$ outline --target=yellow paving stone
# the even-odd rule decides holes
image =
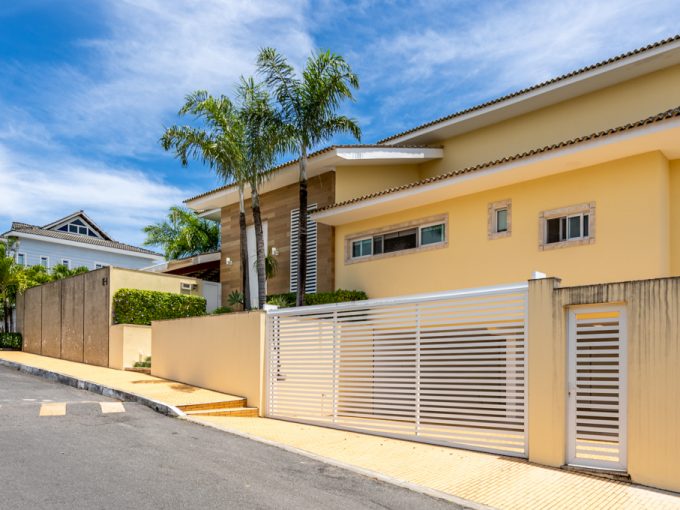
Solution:
[[[680,510],[680,496],[631,484],[563,470],[534,465],[525,460],[483,453],[417,443],[283,421],[261,418],[206,417],[191,420],[220,428],[279,443],[364,469],[376,471],[397,479],[417,484],[478,503],[503,510],[552,509],[577,510],[632,509]]]
[[[39,416],[64,416],[66,413],[66,403],[61,403],[52,402],[41,404]]]
[[[16,351],[0,351],[0,358],[10,361],[63,374],[79,379],[139,395],[174,406],[218,402],[223,402],[240,399],[240,397],[183,384],[136,372],[118,370],[95,366]]]
[[[125,409],[123,403],[119,402],[99,402],[103,414],[104,413],[124,413]]]

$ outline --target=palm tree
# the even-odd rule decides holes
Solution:
[[[12,312],[16,300],[16,296],[26,288],[26,280],[23,267],[15,262],[15,254],[16,238],[10,238],[5,240],[0,240],[0,297],[4,326],[4,331],[9,332],[13,330],[12,319]]]
[[[299,156],[299,217],[298,240],[297,305],[302,307],[305,291],[307,263],[307,213],[308,203],[307,180],[307,160],[309,151],[320,144],[326,142],[336,134],[349,133],[359,141],[361,133],[356,121],[344,115],[339,115],[337,111],[344,100],[353,100],[353,89],[359,88],[359,81],[357,76],[343,57],[328,51],[313,54],[308,58],[300,78],[285,57],[272,48],[263,48],[258,57],[258,71],[264,76],[265,82],[270,88],[278,104],[278,111],[288,139],[287,149]]]
[[[266,294],[265,285],[267,277],[266,265],[266,249],[264,241],[259,192],[259,187],[269,174],[264,171],[274,163],[277,153],[281,150],[285,139],[279,119],[271,104],[270,97],[261,84],[257,84],[252,77],[242,79],[237,91],[239,107],[239,115],[242,125],[243,138],[242,143],[243,160],[251,191],[251,205],[255,230],[256,242],[256,265],[258,280],[258,307],[262,309],[266,301]]]
[[[201,90],[186,96],[184,105],[179,112],[180,116],[190,114],[204,123],[207,129],[201,129],[190,126],[173,126],[167,129],[161,139],[161,144],[166,151],[174,147],[176,157],[180,160],[183,166],[187,166],[189,159],[197,159],[208,165],[225,183],[236,182],[239,192],[239,214],[241,270],[245,309],[250,308],[247,238],[244,193],[245,177],[242,173],[243,166],[234,147],[233,140],[234,136],[233,129],[238,115],[231,101],[225,96],[214,98],[205,91]]]
[[[147,236],[144,244],[148,246],[161,246],[167,259],[172,260],[219,250],[220,242],[220,230],[218,225],[213,221],[201,218],[186,208],[173,205],[168,212],[167,219],[145,227],[143,230]]]

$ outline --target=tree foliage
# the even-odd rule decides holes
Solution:
[[[172,260],[191,256],[203,253],[218,251],[220,244],[220,231],[219,226],[216,222],[199,217],[191,211],[183,207],[174,206],[171,207],[165,220],[146,226],[143,230],[147,237],[143,244],[150,246],[157,246],[161,247],[167,259]]]

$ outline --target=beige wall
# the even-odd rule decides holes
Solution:
[[[122,369],[133,367],[135,362],[142,361],[151,355],[151,338],[152,330],[151,326],[120,324],[110,326],[109,343],[109,368]]]
[[[261,414],[263,406],[265,319],[265,312],[243,312],[221,315],[152,322],[152,375],[247,398],[248,405],[259,408]]]
[[[534,270],[561,277],[569,285],[671,276],[669,229],[669,164],[661,153],[654,152],[432,204],[422,207],[336,227],[336,285],[341,288],[362,289],[373,298],[524,281]],[[386,258],[350,263],[345,262],[346,238],[364,232],[432,217],[448,215],[448,244],[441,248],[418,252],[399,254]],[[539,214],[543,211],[591,202],[595,203],[594,244],[539,250]],[[488,239],[488,204],[507,199],[512,200],[512,231],[510,236],[498,239]]]
[[[420,179],[418,165],[412,165],[374,165],[337,167],[335,172],[336,178],[336,191],[335,202],[340,202],[382,190],[415,182]]]
[[[680,362],[680,278],[660,279],[557,289],[558,281],[553,279],[530,281],[529,298],[528,368],[529,386],[529,457],[531,461],[559,467],[566,461],[566,407],[567,311],[569,306],[608,303],[625,305],[628,321],[628,471],[634,482],[680,492],[680,405],[680,378],[677,373]]]
[[[549,145],[566,140],[634,122],[676,107],[680,104],[680,66],[674,66],[530,113],[455,137],[444,142],[444,158],[420,165],[420,177],[425,178]]]
[[[672,275],[680,275],[680,160],[670,161],[669,192],[670,215],[669,219],[670,241],[670,262]]]

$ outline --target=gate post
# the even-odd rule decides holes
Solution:
[[[528,280],[528,319],[527,342],[528,357],[527,368],[528,392],[528,427],[529,441],[528,455],[531,462],[558,467],[564,464],[566,451],[566,346],[565,331],[559,331],[564,322],[554,315],[560,312],[554,308],[554,289],[560,286],[560,278],[549,277],[540,279]]]

